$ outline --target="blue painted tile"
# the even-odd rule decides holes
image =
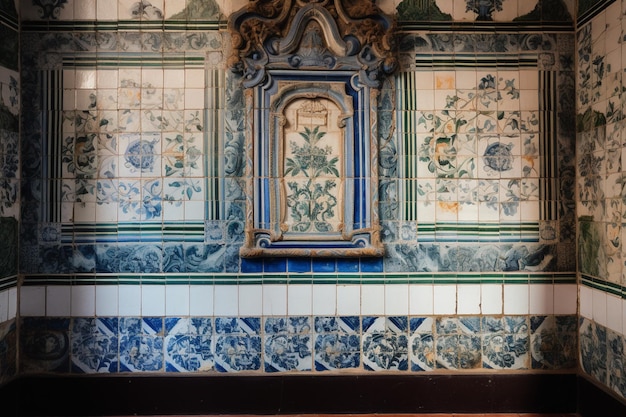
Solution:
[[[287,272],[287,263],[285,258],[264,258],[264,272],[270,272],[274,273],[277,272]]]
[[[337,259],[337,272],[359,272],[359,260],[357,259],[345,258],[339,258],[341,259]]]
[[[336,267],[334,259],[314,258],[312,261],[312,268],[313,272],[325,273],[336,272]]]
[[[241,258],[241,272],[246,273],[259,273],[263,272],[263,268],[264,264],[263,259],[259,258]]]
[[[361,272],[383,272],[383,258],[360,258],[360,264]]]
[[[288,258],[288,272],[311,272],[311,260],[308,258]]]

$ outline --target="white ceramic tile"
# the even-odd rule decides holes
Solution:
[[[81,285],[79,286],[71,286],[71,317],[91,317],[95,315],[96,308],[95,310],[96,303],[95,292],[96,288],[95,285]]]
[[[97,20],[101,21],[106,20],[117,20],[118,16],[118,6],[117,2],[108,0],[97,0],[96,9],[96,14]]]
[[[38,286],[22,286],[20,289],[20,316],[45,316],[46,306],[46,288]]]
[[[607,327],[612,330],[616,332],[622,332],[623,326],[623,313],[622,309],[623,305],[621,297],[618,297],[611,294],[607,294]]]
[[[46,287],[46,317],[69,317],[71,312],[71,286],[60,286],[50,286]]]
[[[385,311],[385,285],[363,285],[361,289],[361,314],[366,315],[383,315]]]
[[[500,284],[481,284],[481,313],[487,315],[499,315],[503,313],[503,286]]]
[[[239,316],[248,316],[263,315],[263,285],[243,285],[239,287]]]
[[[409,285],[409,315],[430,315],[434,314],[434,304],[433,285]]]
[[[481,314],[481,286],[478,284],[457,285],[457,314]]]
[[[335,315],[337,311],[337,287],[334,285],[313,285],[313,315]]]
[[[593,291],[591,288],[581,285],[579,290],[580,310],[580,315],[588,319],[593,319]]]
[[[119,287],[114,285],[97,285],[95,294],[96,306],[95,305],[96,316],[102,317],[111,316],[118,316],[118,307],[119,303],[118,298],[118,293]]]
[[[577,314],[578,294],[578,286],[575,284],[560,284],[554,286],[554,314],[560,315],[569,314]]]
[[[287,285],[265,285],[263,288],[263,315],[287,315]]]
[[[239,301],[238,286],[234,285],[218,285],[214,287],[214,316],[237,316],[239,311]]]
[[[599,290],[594,289],[592,295],[593,303],[592,307],[593,315],[593,320],[597,323],[606,327],[607,323],[607,293]]]
[[[190,285],[168,285],[165,289],[165,314],[170,317],[175,316],[188,316],[190,309]]]
[[[205,71],[201,69],[185,69],[185,89],[203,89],[205,86]]]
[[[288,293],[288,315],[312,315],[313,291],[313,285],[303,284],[288,285],[287,295]]]
[[[626,335],[626,300],[622,299],[622,322],[623,328],[621,333],[622,335]]]
[[[457,285],[433,285],[434,314],[439,315],[451,315],[456,314],[457,300]]]
[[[404,316],[409,314],[409,284],[405,284],[385,285],[385,315],[392,316]]]
[[[554,284],[534,284],[530,286],[529,310],[530,314],[553,314],[554,310]]]
[[[119,316],[141,316],[141,309],[142,293],[140,285],[123,285],[119,287]]]
[[[9,292],[10,291],[7,290],[0,292],[0,323],[2,323],[6,322],[9,318]]]
[[[190,316],[213,316],[213,305],[214,301],[213,297],[214,293],[214,287],[211,285],[192,285],[190,292]]]
[[[503,301],[504,305],[504,314],[520,314],[525,315],[529,313],[529,285],[523,284],[506,284],[503,286],[504,292],[504,297]]]
[[[339,285],[337,288],[337,314],[341,316],[344,315],[360,315],[361,287],[358,285]]]
[[[17,288],[11,288],[9,291],[9,312],[8,310],[9,319],[13,319],[17,317],[17,307],[18,303],[17,296],[18,293]]]
[[[161,285],[142,285],[141,288],[141,312],[142,316],[161,316],[165,315],[165,286]]]

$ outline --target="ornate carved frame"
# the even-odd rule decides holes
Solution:
[[[230,68],[241,75],[246,95],[246,189],[247,195],[245,240],[240,252],[243,257],[268,256],[318,256],[337,257],[382,256],[384,252],[379,233],[378,196],[378,146],[377,115],[379,90],[384,76],[392,73],[396,67],[393,38],[395,22],[376,7],[373,1],[345,0],[257,0],[232,15],[229,24],[234,48],[229,61]],[[287,205],[293,213],[295,203],[288,203],[286,170],[287,152],[286,126],[293,124],[286,112],[289,104],[302,101],[304,106],[324,108],[321,102],[329,103],[339,114],[331,122],[338,129],[327,141],[326,152],[333,148],[341,158],[331,160],[342,169],[329,168],[337,177],[338,186],[334,187],[336,209],[328,210],[334,226],[316,227],[323,222],[308,221],[317,226],[310,230],[302,230],[288,225]],[[308,199],[310,205],[317,202]]]

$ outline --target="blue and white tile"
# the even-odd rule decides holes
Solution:
[[[383,370],[398,370],[402,371],[408,369],[408,321],[406,317],[362,317],[363,333],[363,364],[366,370],[376,371]]]
[[[126,317],[120,319],[120,371],[129,372],[149,372],[162,371],[164,366],[163,323],[163,318],[138,318]]]
[[[202,372],[212,370],[214,365],[213,347],[213,330],[211,318],[167,318],[165,322],[166,333],[164,341],[165,347],[165,368],[167,372]]]
[[[310,317],[285,317],[281,318],[275,317],[265,319],[264,353],[265,363],[265,372],[304,371],[310,371],[312,368],[312,343],[313,335],[310,331],[311,327]]]
[[[356,316],[343,316],[341,317],[315,317],[315,324],[314,322],[316,336],[315,341],[315,369],[319,371],[352,368],[356,368],[360,367],[361,345],[361,331],[360,318]]]
[[[113,373],[118,372],[118,318],[74,318],[72,324],[71,339],[72,353],[71,351],[72,365],[72,372],[79,373]]]

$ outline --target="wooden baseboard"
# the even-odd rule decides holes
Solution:
[[[583,417],[626,417],[626,401],[617,397],[617,395],[587,376],[583,375],[578,377],[578,386],[577,390],[578,394],[578,413]]]
[[[549,373],[521,374],[493,374],[345,375],[209,376],[29,376],[21,377],[0,389],[0,406],[3,416],[77,416],[247,414],[272,415],[283,414],[414,413],[573,413],[577,411],[577,389],[580,385],[576,373],[554,374]]]

